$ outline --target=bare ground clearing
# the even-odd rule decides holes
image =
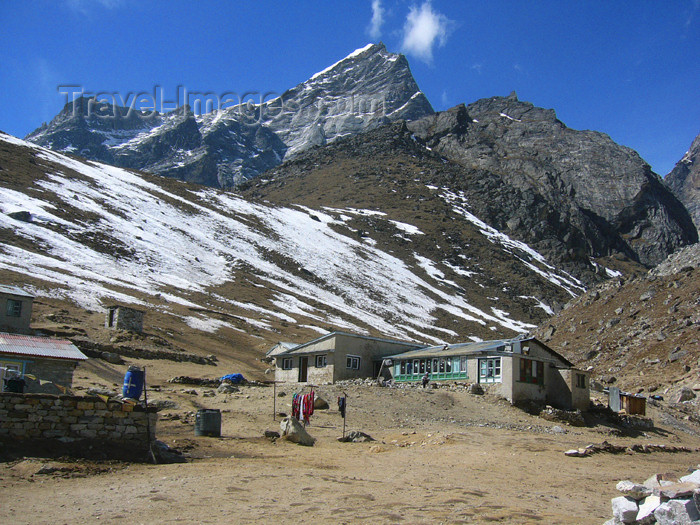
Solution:
[[[606,440],[615,444],[658,443],[700,448],[700,438],[667,426],[625,437],[609,427],[577,428],[553,423],[528,414],[491,396],[473,396],[462,390],[401,389],[360,386],[321,386],[316,391],[331,404],[331,409],[316,411],[308,431],[318,440],[314,447],[301,447],[282,440],[272,441],[262,437],[264,429],[279,430],[279,419],[272,421],[272,387],[242,387],[239,393],[204,397],[207,388],[165,383],[165,379],[180,374],[218,376],[222,368],[146,361],[150,382],[149,398],[174,400],[178,407],[163,410],[158,425],[158,438],[186,452],[190,460],[187,464],[155,465],[29,459],[0,464],[0,523],[280,523],[526,523],[598,524],[608,519],[616,481],[627,478],[642,481],[654,472],[672,472],[681,475],[700,461],[698,453],[599,454],[586,458],[565,458],[564,450]],[[126,368],[97,361],[76,371],[76,385],[114,387]],[[202,407],[222,409],[222,438],[194,437],[192,411]],[[344,390],[348,395],[348,430],[362,430],[378,440],[372,443],[338,443],[343,421],[336,409],[336,396]],[[288,413],[294,386],[278,386],[277,409]],[[49,474],[36,473],[45,463],[59,469]],[[198,396],[182,392],[194,387]],[[655,423],[662,419],[651,407]]]

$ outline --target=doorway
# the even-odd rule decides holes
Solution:
[[[308,357],[309,356],[299,356],[299,375],[298,382],[307,382]]]

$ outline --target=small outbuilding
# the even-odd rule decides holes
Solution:
[[[427,347],[391,355],[393,379],[398,382],[419,382],[426,372],[432,381],[454,380],[467,381],[481,384],[514,403],[526,401],[544,402],[558,408],[587,410],[589,406],[589,381],[587,372],[575,369],[572,363],[537,339],[520,337],[512,339],[487,341]]]
[[[330,333],[306,343],[297,345],[287,351],[281,351],[275,355],[276,366],[275,381],[290,382],[332,383],[339,380],[356,378],[375,377],[379,374],[383,359],[387,356],[400,352],[420,348],[421,344],[413,342],[386,339],[337,331]]]
[[[125,330],[140,333],[143,329],[143,319],[146,312],[134,308],[121,305],[112,305],[107,307],[107,311],[105,321],[105,327],[114,330]]]
[[[15,371],[26,379],[25,393],[64,393],[72,387],[73,373],[79,362],[89,359],[82,352],[69,341],[44,337],[36,337],[5,333],[0,333],[0,367],[6,371]]]
[[[4,285],[0,285],[0,331],[21,334],[30,334],[30,323],[34,296],[28,293],[16,286]]]

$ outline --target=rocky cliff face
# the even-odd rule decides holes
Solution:
[[[473,195],[470,204],[479,209],[479,216],[497,228],[511,232],[558,261],[585,262],[587,258],[621,254],[651,267],[680,247],[697,241],[697,233],[686,210],[635,151],[614,143],[608,136],[598,132],[572,130],[558,120],[554,111],[519,101],[513,92],[509,97],[493,97],[409,123],[408,127],[422,144],[463,166],[469,173],[478,173],[477,180],[463,189]]]
[[[674,193],[690,212],[696,226],[700,229],[700,133],[693,141],[689,150],[666,177],[665,182],[670,186]]]
[[[69,103],[51,123],[28,134],[27,140],[58,151],[74,153],[90,159],[212,186],[231,187],[277,165],[309,147],[327,144],[341,137],[361,132],[393,120],[419,118],[433,113],[432,107],[417,85],[404,56],[388,52],[382,43],[364,47],[274,99],[258,104],[240,104],[202,115],[194,115],[188,105],[168,114],[149,114],[80,99],[75,104]]]

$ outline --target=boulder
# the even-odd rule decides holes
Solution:
[[[106,361],[112,364],[119,364],[123,363],[123,361],[120,355],[113,352],[102,352],[100,355],[101,358]]]
[[[678,397],[676,402],[680,403],[682,402],[689,401],[697,397],[691,388],[684,386],[679,392]]]
[[[684,476],[680,478],[680,482],[689,482],[696,483],[700,485],[700,470],[695,470],[695,471],[688,475]]]
[[[376,440],[369,435],[359,431],[351,431],[344,437],[337,438],[339,442],[353,442],[355,443],[360,442],[370,442]]]
[[[282,435],[289,441],[305,446],[313,446],[316,439],[309,435],[298,420],[293,417],[287,417],[282,420],[280,426]]]
[[[329,405],[327,401],[317,395],[314,400],[314,409],[321,410],[325,410],[329,409]]]
[[[639,510],[635,520],[638,525],[647,525],[655,522],[656,520],[653,514],[656,509],[660,506],[661,500],[659,496],[653,495],[649,495],[639,503]]]
[[[223,382],[217,389],[217,392],[221,394],[226,394],[235,393],[239,392],[239,388],[227,382]]]
[[[676,499],[661,504],[654,512],[654,516],[658,525],[690,525],[696,520],[700,519],[700,514],[693,500],[691,499]]]
[[[653,493],[651,489],[643,485],[634,483],[628,480],[622,480],[616,485],[616,489],[624,495],[629,497],[637,501],[645,498]]]
[[[638,504],[634,499],[624,496],[611,499],[613,514],[614,518],[623,523],[634,523],[638,512]]]
[[[476,383],[471,383],[467,389],[467,392],[471,394],[478,395],[482,395],[484,394],[484,390],[482,386],[480,384]]]
[[[280,435],[278,432],[270,430],[265,430],[264,433],[264,437],[271,439],[276,439],[280,437]]]
[[[685,481],[687,482],[674,483],[667,485],[663,485],[658,489],[658,493],[662,498],[667,499],[687,498],[692,497],[695,490],[699,488],[698,484],[696,483]]]
[[[657,489],[662,486],[674,483],[668,480],[676,478],[671,474],[654,474],[643,483],[643,485],[651,489]]]

